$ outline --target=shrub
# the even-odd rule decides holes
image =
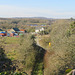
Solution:
[[[66,73],[70,73],[68,72],[72,71],[72,69],[68,69],[64,72]]]

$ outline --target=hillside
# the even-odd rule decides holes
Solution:
[[[40,41],[41,46],[47,50],[47,52],[45,56],[44,63],[44,69],[45,67],[44,71],[44,75],[62,75],[67,73],[65,71],[69,69],[74,69],[75,67],[75,59],[74,61],[75,57],[75,23],[74,21],[64,20],[59,20],[57,21],[53,24],[51,28],[52,28],[51,33],[50,31],[49,37],[45,37],[44,35],[43,39],[41,36],[42,39]],[[49,46],[49,41],[51,44],[51,46]]]

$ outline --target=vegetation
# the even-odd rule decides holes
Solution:
[[[56,20],[55,22],[53,21],[42,19],[30,19],[26,18],[28,19],[0,19],[0,24],[1,28],[6,29],[4,30],[15,27],[23,28],[24,29],[25,27],[28,32],[29,33],[24,35],[26,36],[14,37],[0,37],[0,75],[44,75],[64,75],[69,72],[73,69],[75,68],[75,24],[74,19],[68,20]],[[39,40],[39,44],[40,46],[37,45],[35,40],[35,36],[30,34],[30,32],[34,32],[35,28],[36,27],[33,27],[27,26],[31,24],[38,24],[40,26],[42,24],[44,24],[48,25],[52,24],[51,26],[47,26],[45,27],[45,31],[40,32],[39,35],[36,36],[36,40]],[[49,46],[49,43],[51,43],[51,46]]]
[[[0,75],[10,75],[8,74],[13,75],[28,75],[26,73],[20,72],[1,72]]]
[[[50,37],[46,39],[47,38],[45,38],[41,40],[42,46],[42,47],[47,48],[48,51],[47,54],[48,57],[45,58],[45,63],[43,64],[47,65],[45,67],[45,72],[44,70],[45,75],[57,75],[55,74],[60,75],[61,75],[65,74],[65,70],[68,69],[74,69],[75,65],[75,22],[73,22],[73,23],[67,20],[59,20],[55,22],[52,26],[52,30],[50,34]],[[51,42],[51,47],[49,47],[49,44],[47,43]]]
[[[40,69],[36,74],[40,74],[40,71],[43,73],[43,60],[42,59],[44,58],[40,58],[41,57],[40,50],[42,48],[38,47],[37,48],[36,42],[33,40],[35,39],[34,35],[28,34],[24,36],[23,36],[16,38],[18,37],[2,37],[1,40],[3,42],[0,42],[2,49],[1,47],[1,51],[5,51],[1,54],[2,58],[2,62],[4,62],[3,65],[5,65],[6,64],[7,68],[4,68],[0,73],[1,75],[5,74],[4,75],[10,74],[11,75],[28,75],[26,74],[30,75],[32,70],[33,73],[35,70],[33,70],[35,62],[38,64]],[[39,54],[40,54],[39,61],[42,61],[38,63],[38,62],[36,62],[36,57],[37,58]],[[28,74],[21,73],[24,72]],[[10,62],[10,64],[7,64],[8,63]],[[6,62],[7,59],[8,62]],[[11,68],[10,70],[8,69]],[[1,60],[0,62],[1,64]],[[7,55],[4,55],[5,54]]]
[[[27,29],[28,33],[30,31],[35,31],[33,30],[31,30],[32,27],[34,29],[34,26],[33,27],[30,25],[38,25],[38,26],[43,25],[49,25],[53,23],[55,21],[53,20],[48,19],[47,21],[47,19],[33,18],[21,18],[15,19],[17,18],[13,18],[9,19],[11,18],[7,19],[8,18],[5,19],[1,18],[0,21],[0,28],[5,29],[3,30],[9,29],[15,27],[22,28],[23,29]],[[30,28],[30,29],[29,29],[29,28]]]
[[[25,65],[25,69],[29,69],[33,67],[35,59],[36,51],[34,48],[34,43],[36,42],[32,39],[31,38],[32,36],[27,35],[25,36],[20,38],[20,45],[18,50],[18,54],[20,57],[18,59],[21,63]]]

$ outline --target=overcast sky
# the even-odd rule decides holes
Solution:
[[[71,17],[75,18],[75,0],[0,0],[0,17],[7,17],[5,18],[9,17],[7,18],[12,17],[41,17],[56,18],[71,18]]]

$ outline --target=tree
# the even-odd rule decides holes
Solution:
[[[36,52],[34,48],[34,44],[33,46],[34,43],[34,39],[30,36],[32,35],[26,35],[26,36],[19,38],[21,39],[20,43],[21,41],[18,51],[18,55],[20,56],[18,60],[24,65],[25,65],[25,69],[29,69],[32,68],[33,64],[34,64]]]

